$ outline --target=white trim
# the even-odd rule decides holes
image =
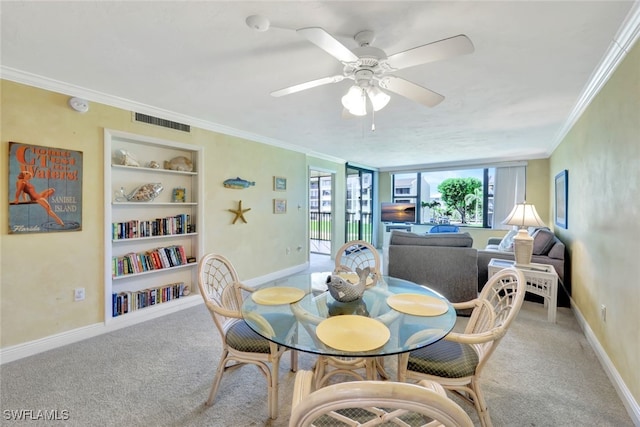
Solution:
[[[635,426],[640,426],[640,405],[635,400],[632,394],[621,377],[604,349],[601,345],[594,333],[578,308],[574,303],[573,299],[571,299],[571,308],[587,340],[594,351],[608,377],[615,389],[633,422]]]
[[[504,167],[525,166],[529,165],[527,160],[513,161],[504,161],[500,162],[496,161],[487,161],[479,162],[475,160],[472,161],[462,162],[455,162],[435,164],[412,165],[399,167],[390,167],[380,168],[380,172],[388,172],[392,173],[399,172],[405,173],[416,172],[430,172],[456,170],[479,169]]]
[[[198,128],[262,143],[338,163],[346,163],[344,159],[317,152],[279,140],[252,133],[209,121],[199,119],[179,113],[151,106],[127,99],[118,97],[45,77],[4,66],[0,66],[0,77],[3,79],[75,97],[79,97],[91,102],[95,102],[129,111],[141,113],[193,126]]]
[[[640,37],[640,1],[636,0],[604,55],[600,63],[591,75],[578,100],[565,123],[556,136],[548,154],[550,155],[559,145],[566,136],[595,97],[606,83],[623,60],[631,47]]]
[[[11,362],[30,356],[107,333],[182,310],[196,306],[203,303],[203,299],[197,294],[172,301],[170,304],[161,304],[145,309],[140,309],[125,315],[107,319],[104,323],[98,323],[75,329],[52,335],[39,339],[0,349],[0,365]],[[245,281],[244,283],[253,287],[303,271],[309,267],[309,262],[302,264],[259,277]]]
[[[142,309],[124,316],[110,319],[107,322],[94,324],[64,332],[52,335],[39,339],[13,346],[0,349],[0,364],[8,363],[13,361],[97,336],[152,319],[203,303],[203,300],[197,294],[192,297],[186,297],[183,301],[179,300],[172,301],[172,304],[163,304],[155,306],[149,310]]]

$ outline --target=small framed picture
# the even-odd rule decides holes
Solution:
[[[568,170],[564,170],[556,175],[555,180],[555,224],[566,229],[568,228]]]
[[[172,202],[177,203],[185,203],[186,201],[186,189],[181,187],[177,187],[179,188],[174,188],[172,194]]]
[[[287,179],[284,177],[273,176],[273,190],[276,191],[286,191],[287,189]]]
[[[274,214],[285,214],[287,209],[287,200],[285,199],[274,199],[273,202],[273,210]]]

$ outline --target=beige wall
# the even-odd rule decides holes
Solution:
[[[243,280],[259,277],[277,271],[304,264],[308,260],[307,223],[308,212],[306,155],[295,152],[195,128],[188,133],[132,122],[131,112],[91,102],[90,112],[80,114],[68,108],[68,96],[2,80],[1,85],[2,131],[0,153],[0,187],[6,191],[9,186],[7,170],[9,141],[64,148],[83,152],[83,216],[82,231],[46,234],[8,234],[8,196],[0,199],[0,271],[1,329],[0,346],[4,348],[102,322],[104,318],[104,257],[103,220],[104,216],[103,175],[105,160],[103,156],[103,129],[107,128],[155,137],[204,147],[205,165],[203,169],[205,182],[204,221],[198,224],[198,231],[202,233],[205,253],[215,251],[225,254],[234,264]],[[256,186],[245,190],[233,190],[222,187],[223,180],[238,176],[256,182]],[[248,223],[231,224],[234,215],[226,210],[237,207],[238,200],[243,200],[243,208],[252,208],[246,215]],[[286,196],[289,207],[285,215],[273,215],[272,199]],[[275,175],[288,177],[287,193],[273,192],[271,179]],[[86,301],[73,302],[73,290],[77,287],[86,287]],[[333,168],[343,170],[342,166],[328,164]]]
[[[568,170],[569,183],[568,202],[568,229],[557,228],[555,231],[568,246],[571,263],[572,298],[633,396],[636,402],[640,401],[640,269],[639,243],[640,235],[640,104],[640,45],[636,44],[608,82],[551,156],[549,193],[553,195],[553,177],[562,170]],[[600,317],[601,305],[606,305],[606,322]]]

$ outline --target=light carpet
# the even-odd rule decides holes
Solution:
[[[249,366],[227,373],[223,379],[214,406],[205,405],[220,353],[219,338],[204,304],[166,316],[6,364],[0,367],[2,426],[25,425],[84,426],[287,426],[294,375],[291,371],[288,352],[282,359],[280,374],[280,416],[274,422],[268,419],[266,381],[255,367]],[[485,369],[482,384],[494,426],[633,426],[632,422],[569,308],[559,308],[557,324],[546,322],[546,310],[541,304],[525,301],[522,310]],[[16,422],[10,419],[10,411],[31,410],[34,415],[45,410],[57,410],[62,420],[45,422],[41,420]],[[299,363],[301,369],[311,369],[315,356],[301,353]],[[395,375],[395,358],[389,357],[385,362],[391,374]],[[461,404],[477,425],[478,419],[472,407]],[[317,271],[326,271],[322,265]]]

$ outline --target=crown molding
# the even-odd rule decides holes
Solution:
[[[556,136],[548,154],[549,156],[555,150],[578,120],[624,59],[629,51],[640,36],[640,1],[636,0],[630,10],[617,33],[603,57],[600,63],[590,77],[575,105],[565,123]]]
[[[145,104],[56,80],[4,66],[0,66],[0,77],[3,79],[50,91],[84,99],[90,101],[129,111],[141,113],[189,125],[194,127],[244,139],[296,152],[337,163],[346,163],[344,159],[309,150],[283,141],[244,131],[220,124],[196,118],[168,110],[162,109]]]
[[[0,78],[76,97],[122,109],[146,114],[186,124],[203,129],[281,148],[337,163],[347,163],[345,159],[316,152],[279,140],[244,131],[220,124],[199,119],[172,111],[161,109],[127,99],[110,95],[71,84],[14,69],[8,67],[0,66]],[[551,147],[544,157],[549,157],[566,136],[588,106],[606,83],[636,41],[640,36],[640,0],[635,0],[630,10],[600,63],[590,77],[575,105],[565,123],[555,137]],[[399,169],[416,169],[422,165],[408,165]],[[395,168],[383,168],[379,171],[390,170]]]

